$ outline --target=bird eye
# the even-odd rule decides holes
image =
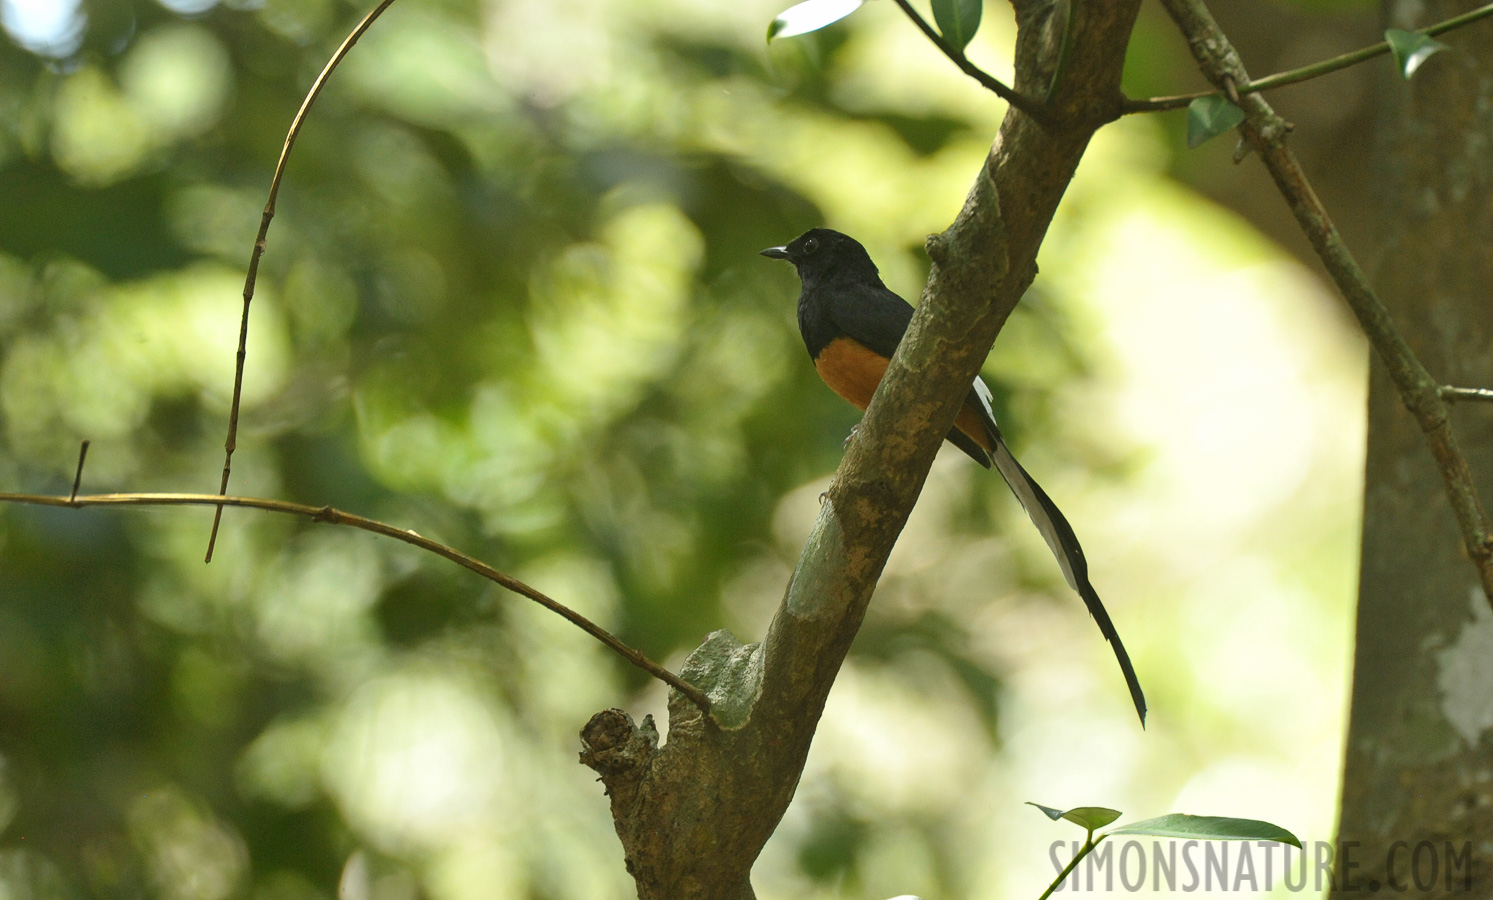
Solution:
[[[803,245],[803,249],[806,254],[813,254],[818,248],[818,244],[817,239],[811,237],[806,239]]]

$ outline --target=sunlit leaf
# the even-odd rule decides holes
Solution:
[[[1244,111],[1221,96],[1215,94],[1195,99],[1188,106],[1188,116],[1187,143],[1189,148],[1195,148],[1210,139],[1240,124],[1245,118]]]
[[[1449,49],[1446,45],[1424,34],[1396,29],[1388,29],[1385,33],[1385,38],[1395,59],[1397,67],[1406,81],[1410,80],[1418,68],[1430,57],[1439,51]]]
[[[1065,819],[1091,831],[1108,825],[1122,815],[1121,811],[1100,807],[1080,807],[1067,810],[1059,810],[1028,801],[1028,805],[1036,807],[1053,820]]]
[[[818,30],[851,14],[862,5],[863,0],[806,0],[785,10],[772,20],[767,29],[767,41],[771,42],[775,38],[796,36]]]
[[[1126,825],[1110,831],[1109,835],[1128,834],[1206,840],[1260,840],[1275,841],[1301,847],[1300,841],[1291,832],[1267,822],[1250,819],[1180,814],[1171,814]]]
[[[962,52],[974,36],[980,24],[984,0],[931,0],[932,13],[942,35],[949,44]]]

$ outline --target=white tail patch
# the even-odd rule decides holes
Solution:
[[[1078,591],[1078,582],[1069,555],[1071,550],[1065,546],[1061,529],[1054,520],[1054,511],[1050,510],[1039,493],[1040,489],[1020,465],[1006,446],[1003,440],[996,439],[993,457],[994,465],[1024,508],[1033,523],[1048,545],[1071,588]]]

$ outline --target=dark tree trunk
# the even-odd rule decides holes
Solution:
[[[1381,363],[1372,362],[1360,588],[1351,712],[1341,805],[1339,845],[1356,868],[1337,866],[1335,897],[1371,891],[1471,891],[1471,896],[1493,896],[1493,612],[1463,548],[1441,481],[1414,420],[1404,409]],[[1380,173],[1383,245],[1374,276],[1377,290],[1416,352],[1438,381],[1463,386],[1493,386],[1493,30],[1474,26],[1443,38],[1454,49],[1431,58],[1409,86],[1386,78],[1382,86]],[[1453,422],[1481,492],[1493,491],[1493,405],[1464,403],[1453,407]],[[1463,12],[1464,3],[1389,0],[1385,8],[1388,26],[1411,29]],[[1433,889],[1429,884],[1432,852],[1439,866]],[[1419,872],[1411,870],[1419,846]]]

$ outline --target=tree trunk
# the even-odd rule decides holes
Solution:
[[[1432,458],[1379,361],[1372,361],[1361,571],[1349,734],[1347,738],[1334,895],[1344,897],[1367,890],[1456,891],[1487,897],[1493,890],[1493,612],[1468,561]],[[1493,387],[1493,176],[1489,148],[1493,140],[1493,32],[1475,26],[1443,38],[1456,49],[1431,57],[1409,86],[1386,78],[1382,92],[1380,173],[1383,246],[1374,277],[1379,294],[1427,368],[1444,384]],[[1453,422],[1481,492],[1493,491],[1493,405],[1466,403],[1453,407]],[[1461,12],[1465,6],[1445,1],[1387,0],[1388,26],[1410,30]]]

